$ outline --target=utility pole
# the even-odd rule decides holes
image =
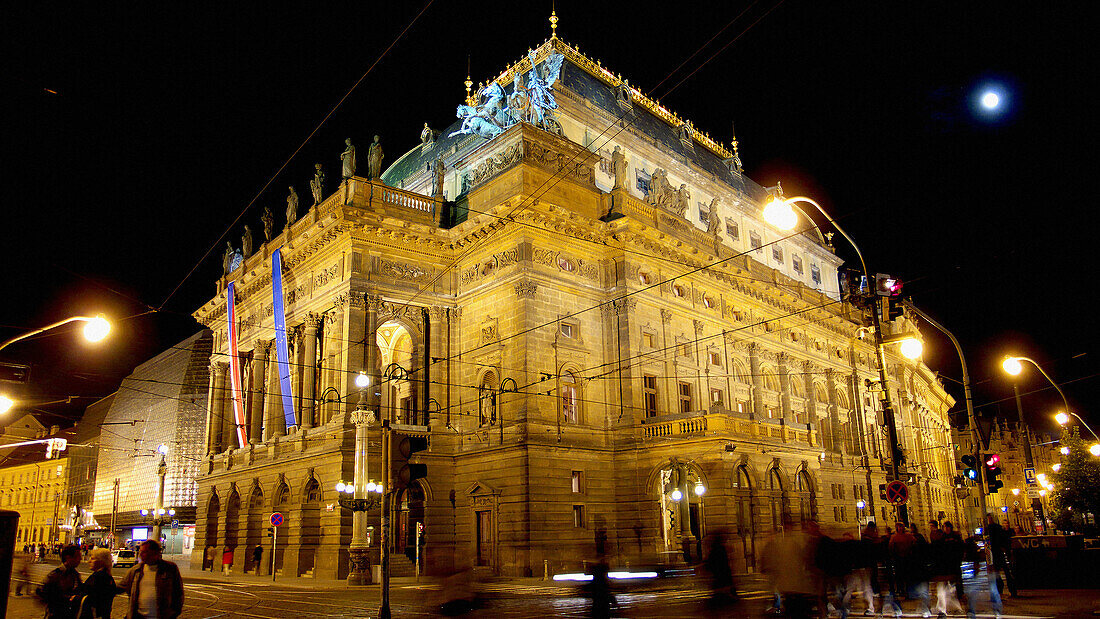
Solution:
[[[389,421],[385,419],[382,423],[382,458],[383,468],[382,475],[385,485],[383,490],[381,524],[381,560],[380,558],[382,576],[381,593],[381,605],[379,611],[380,619],[390,619],[389,583],[390,579],[389,568],[390,555],[389,551],[390,523],[390,509],[392,501],[392,493],[393,479],[391,465],[391,433]]]
[[[113,482],[113,497],[111,521],[110,533],[111,539],[111,549],[117,548],[116,535],[116,526],[119,500],[120,486],[120,478],[115,478]]]

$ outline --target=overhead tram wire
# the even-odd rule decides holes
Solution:
[[[349,89],[282,164],[241,211],[238,215],[219,237],[214,241],[210,247],[169,294],[156,310],[160,312],[171,299],[209,256],[221,241],[226,236],[281,173],[337,110],[426,11],[433,4],[434,0],[427,0],[426,4]]]

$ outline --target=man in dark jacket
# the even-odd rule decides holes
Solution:
[[[66,619],[75,617],[73,599],[82,584],[82,579],[76,568],[80,563],[82,559],[79,547],[72,545],[67,545],[61,551],[61,566],[53,570],[48,574],[45,582],[40,591],[40,595],[46,603],[46,611],[45,616],[50,619],[62,618]]]
[[[145,540],[139,547],[139,563],[129,570],[119,586],[130,595],[130,601],[127,619],[175,619],[182,613],[184,594],[182,580],[178,567],[173,563],[162,559],[160,543],[152,540]]]

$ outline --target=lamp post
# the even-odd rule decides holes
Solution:
[[[365,390],[369,385],[369,376],[361,372],[356,378],[355,382],[360,391],[360,397],[356,407],[351,414],[351,420],[356,428],[353,477],[353,484],[349,487],[341,482],[336,488],[341,494],[339,505],[353,512],[352,538],[349,550],[351,570],[347,578],[348,585],[366,585],[372,582],[370,570],[369,547],[367,532],[367,510],[376,507],[378,503],[377,497],[370,496],[374,491],[375,484],[368,481],[368,429],[376,420],[375,412],[366,410]],[[352,498],[346,498],[341,495],[351,490]]]
[[[984,522],[987,512],[985,473],[981,460],[981,442],[977,426],[972,397],[970,378],[964,354],[960,344],[953,334],[942,325],[910,302],[904,302],[905,306],[948,337],[958,353],[960,361],[965,402],[968,416],[969,427],[973,444],[973,457],[978,464],[977,469],[979,475],[977,488],[982,522],[978,523],[984,528]]]
[[[871,312],[882,397],[881,401],[890,450],[889,474],[891,480],[899,480],[904,473],[903,457],[899,443],[896,422],[888,385],[885,349],[880,317],[872,306]],[[869,283],[873,281],[859,247],[846,232],[815,200],[802,196],[789,198],[775,198],[764,207],[763,216],[772,225],[783,230],[792,230],[797,224],[798,217],[795,209],[809,221],[813,221],[796,203],[803,202],[810,204],[850,243],[859,259],[864,276]],[[901,505],[898,509],[898,517],[903,522],[908,523],[908,515],[906,507]]]
[[[160,544],[162,526],[165,514],[164,499],[165,484],[167,471],[166,458],[169,449],[166,444],[162,444],[157,447],[161,457],[157,469],[157,473],[159,477],[158,490],[157,490],[153,523],[153,539]]]

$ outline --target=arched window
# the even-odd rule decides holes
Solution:
[[[497,399],[499,383],[496,373],[490,370],[485,373],[480,384],[478,397],[479,407],[479,426],[495,424],[497,419]]]
[[[732,359],[730,365],[734,379],[738,382],[744,384],[751,384],[751,379],[748,371],[745,366],[740,360]]]
[[[821,404],[828,405],[829,401],[826,389],[823,385],[819,383],[814,383],[814,398],[815,402]]]
[[[772,391],[779,391],[779,381],[774,371],[770,369],[765,369],[763,372],[763,385],[765,389]]]
[[[797,489],[799,494],[800,510],[800,518],[803,523],[816,518],[816,495],[811,478],[807,470],[800,470],[797,476]]]
[[[783,523],[787,516],[785,508],[785,492],[779,470],[773,467],[769,470],[768,477],[769,501],[773,530],[778,531],[782,531]]]
[[[274,499],[273,503],[275,511],[279,511],[279,508],[284,506],[288,503],[289,497],[289,487],[283,482],[277,489],[274,495]]]
[[[264,499],[262,491],[258,487],[255,488],[250,496],[249,503],[249,510],[259,510],[263,508],[263,499]]]
[[[560,387],[559,391],[560,397],[561,412],[564,422],[576,424],[579,423],[579,407],[578,388],[576,379],[574,375],[571,371],[564,371],[560,377]]]
[[[317,503],[321,501],[321,488],[316,479],[311,479],[302,495],[306,502],[311,503]]]

